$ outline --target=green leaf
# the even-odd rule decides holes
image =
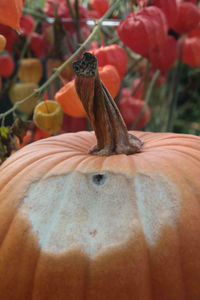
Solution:
[[[8,138],[9,132],[9,128],[7,127],[0,127],[0,136],[6,139]]]

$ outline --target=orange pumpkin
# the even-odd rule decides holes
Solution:
[[[77,94],[74,83],[74,79],[64,86],[57,92],[55,96],[55,100],[61,104],[62,108],[65,113],[74,117],[86,117],[86,113],[80,100]],[[117,94],[120,88],[120,78],[118,73],[115,67],[110,65],[107,65],[99,69],[101,79],[109,91],[112,97],[114,98]]]
[[[87,151],[95,142],[95,136],[93,132],[68,133],[46,139],[30,144],[12,155],[0,168],[0,299],[7,300],[26,299],[49,300],[141,300],[200,300],[200,216],[200,187],[199,183],[200,169],[200,137],[169,133],[125,132],[120,116],[115,109],[114,103],[108,96],[96,73],[95,77],[81,78],[76,79],[77,92],[81,94],[81,84],[92,83],[98,91],[92,99],[89,94],[84,96],[89,106],[101,95],[102,87],[105,92],[100,107],[109,107],[114,110],[114,118],[109,115],[112,125],[111,130],[118,126],[118,130],[114,136],[119,138],[123,149],[126,138],[132,139],[136,142],[140,138],[143,142],[143,147],[138,153],[127,155],[94,156]],[[103,122],[103,112],[96,116],[101,116],[97,131],[108,128]],[[107,146],[111,142],[109,137]]]

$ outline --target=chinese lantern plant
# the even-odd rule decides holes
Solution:
[[[197,5],[196,5],[191,2],[182,2],[178,3],[178,13],[175,24],[174,24],[172,28],[178,33],[181,34],[189,33],[191,31],[197,28],[200,21],[200,13]]]
[[[4,49],[6,45],[6,39],[1,33],[0,36],[0,51],[1,53]]]
[[[6,54],[0,56],[0,76],[7,78],[11,76],[13,74],[15,65],[13,60],[11,56]]]
[[[170,69],[171,69],[174,64],[177,57],[177,52],[178,54],[177,47],[178,49],[176,41],[173,36],[167,36],[167,37],[164,43],[151,51],[149,54],[149,59],[151,63],[154,70],[158,69],[162,71],[164,73]]]
[[[110,7],[109,0],[91,0],[90,3],[90,5],[94,11],[98,12],[98,13],[100,17],[104,15],[109,8]]]
[[[37,84],[38,84],[42,77],[43,71],[42,65],[39,59],[37,58],[25,58],[21,60],[20,65],[18,71],[18,77],[22,83],[28,83],[33,82]]]
[[[167,36],[168,28],[168,24],[165,15],[162,10],[155,6],[151,6],[146,8],[143,8],[137,12],[129,13],[125,19],[121,21],[117,31],[119,36],[120,40],[133,51],[141,55],[141,56],[148,57],[150,51],[164,43]]]
[[[69,115],[75,117],[86,117],[86,113],[84,108],[80,100],[75,88],[75,84],[74,79],[63,86],[55,95],[55,100],[60,103],[64,112]],[[117,94],[120,88],[120,78],[118,73],[115,67],[111,65],[107,65],[99,69],[99,71],[100,77],[103,82],[107,88],[112,97],[114,98]]]
[[[200,276],[200,209],[199,205],[200,195],[199,175],[200,165],[200,138],[196,136],[168,133],[128,132],[116,106],[99,77],[96,59],[90,54],[84,54],[83,59],[74,64],[76,76],[75,82],[77,91],[95,131],[63,134],[36,142],[24,147],[4,162],[0,169],[0,287],[0,299],[9,300],[19,299],[56,300],[76,299],[95,300],[135,300],[139,299],[152,300],[166,300],[173,299],[198,300],[200,296],[199,280]]]
[[[22,8],[23,4],[22,0],[15,1],[11,0],[2,1],[2,2],[0,6],[0,23],[11,27],[14,29],[18,30],[20,29],[19,26],[20,19],[22,12]]]
[[[146,126],[149,122],[151,118],[151,111],[148,105],[145,105],[145,101],[134,97],[129,96],[121,99],[119,106],[120,111],[128,129],[131,129],[131,126],[136,122],[134,129],[138,130]]]
[[[30,45],[30,47],[36,57],[39,58],[45,56],[46,50],[47,52],[45,39],[44,35],[40,34],[36,32],[33,32],[31,36]]]
[[[63,120],[63,113],[61,105],[57,102],[52,100],[46,100],[48,101],[43,101],[36,106],[34,110],[33,121],[34,119],[35,124],[47,134],[52,135],[58,133],[61,128]]]
[[[20,19],[20,33],[24,35],[25,36],[26,36],[30,35],[33,31],[35,26],[33,17],[30,15],[23,15]]]
[[[72,69],[72,64],[70,63],[66,65],[62,70],[60,74],[61,78],[65,79],[63,80],[71,81],[73,79],[74,75],[73,68]],[[52,71],[54,71],[65,62],[68,58],[67,55],[64,59],[64,60],[57,59],[53,59],[49,60],[49,64]]]
[[[200,39],[196,37],[193,37],[189,38],[185,38],[184,40],[183,57],[183,62],[185,62],[189,65],[193,67],[199,67],[200,65]]]
[[[113,65],[117,70],[120,76],[121,80],[122,80],[126,72],[127,64],[127,57],[126,52],[121,46],[116,44],[114,44],[107,46],[103,46],[97,49],[92,50],[91,53],[97,57],[98,61],[98,66],[101,67],[105,66],[106,65]]]
[[[0,31],[2,35],[6,38],[6,42],[5,49],[7,52],[12,53],[14,44],[17,38],[17,34],[11,27],[1,24],[0,25]]]
[[[32,94],[38,87],[38,86],[36,83],[32,82],[24,83],[16,83],[13,85],[11,87],[9,91],[9,96],[12,104],[14,105],[18,102],[24,99]],[[39,100],[38,96],[36,95],[35,95],[27,101],[25,101],[17,107],[18,110],[28,116],[30,116]]]
[[[154,5],[162,10],[166,17],[169,27],[172,28],[175,23],[178,15],[178,9],[177,0],[167,0],[169,1],[161,0],[155,0],[153,3]]]

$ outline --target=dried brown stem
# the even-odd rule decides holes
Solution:
[[[84,54],[82,59],[72,64],[76,75],[75,80],[75,86],[78,94],[87,113],[88,117],[95,132],[97,140],[97,145],[96,145],[90,149],[90,153],[97,155],[104,155],[108,156],[114,154],[124,154],[128,155],[141,152],[142,147],[142,143],[138,138],[133,135],[128,133],[126,126],[116,105],[105,86],[100,79],[97,66],[97,60],[95,56],[86,52]]]

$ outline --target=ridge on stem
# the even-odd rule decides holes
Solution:
[[[96,57],[92,53],[85,52],[82,59],[73,63],[73,67],[75,74],[75,85],[77,93],[85,109],[92,126],[95,132],[98,144],[91,148],[89,152],[95,155],[107,156],[115,154],[124,154],[128,155],[141,152],[143,142],[135,136],[129,133],[128,132],[126,126],[118,109],[117,106],[106,88],[99,77],[97,61]]]

